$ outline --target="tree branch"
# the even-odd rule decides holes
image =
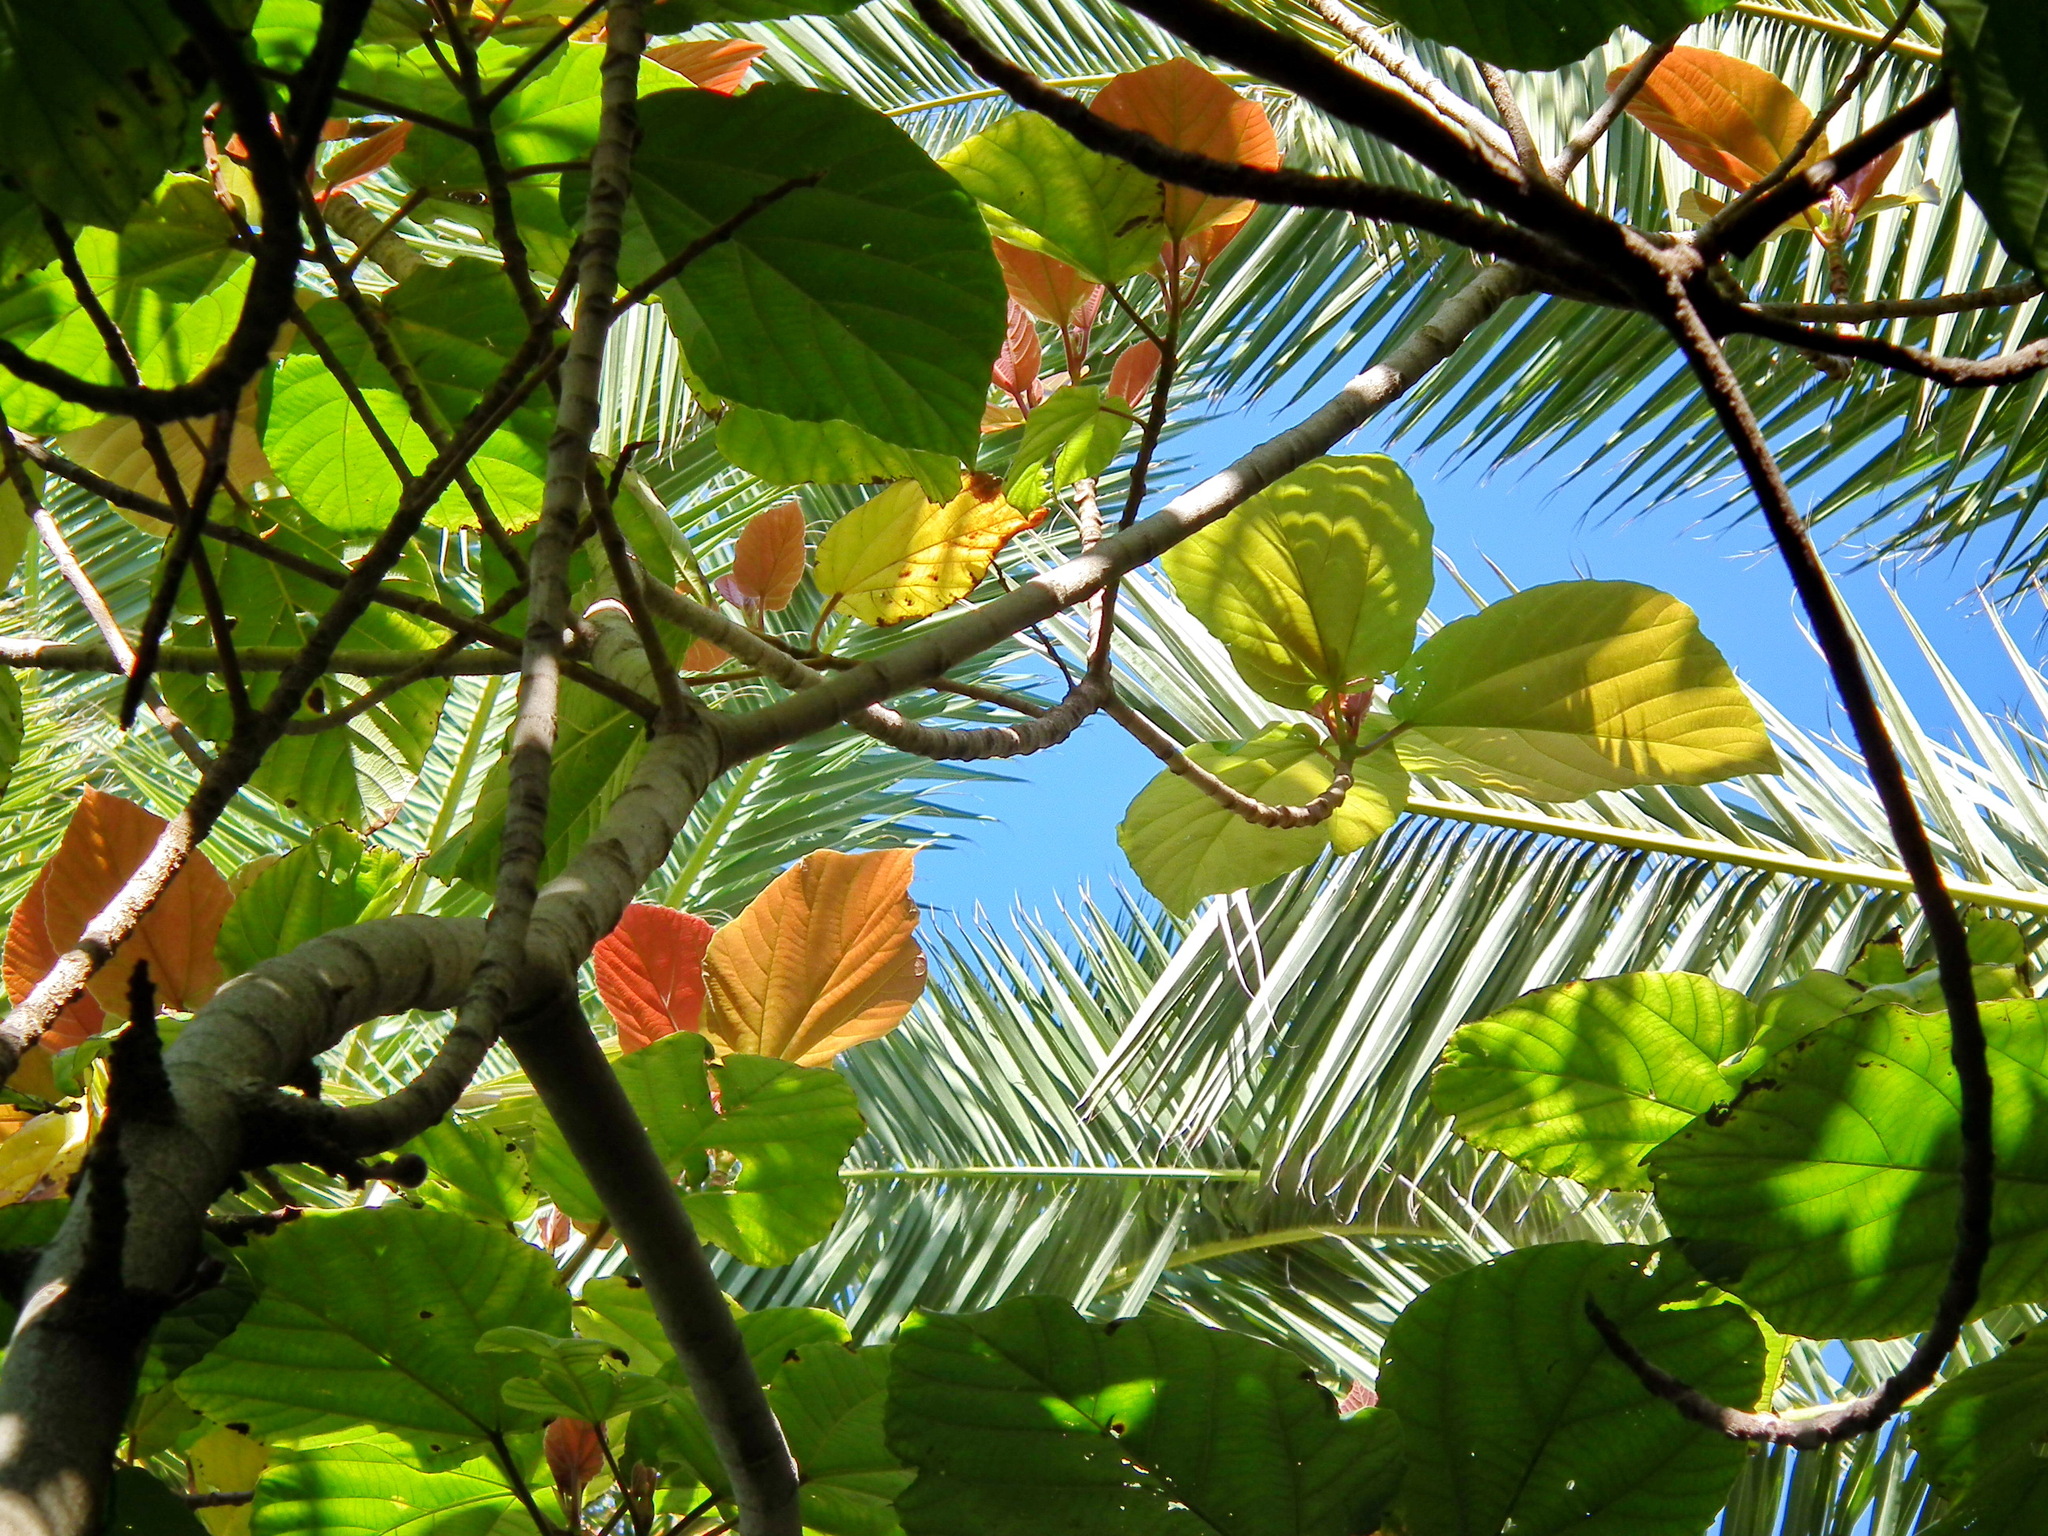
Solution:
[[[1707,299],[1700,306],[1713,329],[1724,334],[1750,334],[1809,351],[1857,359],[1952,388],[1992,388],[2018,382],[2048,369],[2048,338],[2041,338],[2006,353],[1982,359],[1948,356],[1877,337],[1805,326],[1756,310]]]
[[[1834,302],[1749,305],[1749,311],[1772,320],[1829,324],[1853,324],[1900,319],[1933,318],[1986,309],[2014,306],[2041,295],[2044,289],[2039,278],[2026,278],[2007,284],[1955,294],[1937,295],[1925,298],[1843,303]]]
[[[1354,783],[1351,758],[1341,758],[1331,784],[1312,799],[1300,805],[1269,804],[1239,791],[1186,757],[1176,742],[1143,714],[1115,697],[1102,707],[1106,713],[1158,758],[1169,771],[1187,780],[1207,796],[1247,822],[1267,828],[1290,829],[1309,827],[1327,822],[1344,801]]]
[[[1548,167],[1550,178],[1560,185],[1619,119],[1675,45],[1675,39],[1668,39],[1657,43],[1632,64],[1601,105],[1573,135],[1561,153]]]
[[[1722,1406],[1649,1362],[1589,1303],[1588,1314],[1597,1330],[1646,1387],[1688,1417],[1734,1439],[1804,1446],[1822,1445],[1859,1435],[1882,1424],[1936,1379],[1980,1293],[1981,1274],[1991,1252],[1994,1181],[1992,1085],[1966,933],[1916,805],[1912,789],[1863,665],[1857,640],[1733,369],[1674,272],[1666,321],[1741,463],[1777,544],[1839,695],[1932,941],[1951,1035],[1950,1056],[1957,1075],[1961,1134],[1960,1192],[1956,1245],[1936,1314],[1905,1365],[1870,1393],[1810,1418],[1791,1420]]]
[[[1313,10],[1364,57],[1433,108],[1450,125],[1467,133],[1480,153],[1490,155],[1501,174],[1508,174],[1514,162],[1514,147],[1496,124],[1488,121],[1477,109],[1408,57],[1339,0],[1310,0]]]

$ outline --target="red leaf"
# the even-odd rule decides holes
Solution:
[[[725,95],[733,95],[746,80],[754,61],[766,52],[765,45],[736,39],[721,39],[673,43],[646,49],[646,57],[706,90]]]
[[[1030,397],[1042,364],[1042,350],[1035,323],[1030,312],[1013,298],[1009,304],[1007,333],[1004,345],[993,367],[993,382],[1027,410],[1033,402]]]
[[[1121,126],[1143,132],[1169,146],[1219,160],[1264,169],[1277,169],[1281,159],[1275,133],[1263,109],[1190,60],[1177,58],[1114,77],[1091,103],[1091,111]],[[1174,239],[1184,239],[1216,224],[1241,222],[1253,209],[1246,200],[1214,197],[1185,188],[1169,186],[1165,189],[1165,222]]]
[[[604,1467],[604,1450],[599,1430],[588,1422],[558,1417],[549,1423],[544,1434],[544,1453],[557,1487],[563,1491],[566,1502],[573,1504],[580,1500],[581,1491]]]
[[[793,499],[755,514],[737,540],[730,580],[741,595],[740,605],[764,611],[778,611],[787,605],[803,575],[806,560],[805,521],[801,505]]]
[[[1836,194],[1845,199],[1852,211],[1859,211],[1881,191],[1884,182],[1903,154],[1905,146],[1903,142],[1894,145],[1877,159],[1840,182],[1835,190]]]
[[[1142,339],[1119,356],[1112,369],[1108,393],[1135,408],[1151,389],[1161,364],[1161,351],[1158,345],[1149,339]]]
[[[408,120],[396,123],[336,154],[321,169],[322,190],[316,194],[316,201],[324,202],[329,195],[365,181],[392,162],[405,147],[411,124]]]
[[[125,1012],[128,979],[137,961],[148,961],[160,1006],[181,1011],[193,1011],[211,997],[223,976],[213,948],[233,895],[203,852],[194,851],[111,961],[93,976],[89,989],[103,1007]],[[149,854],[166,823],[142,807],[89,787],[73,814],[60,848],[39,879],[50,959],[31,979],[38,980],[58,954],[68,949]]]
[[[668,1034],[698,1030],[705,996],[704,957],[714,929],[701,918],[665,907],[636,903],[629,905],[616,928],[594,949],[596,985],[600,998],[617,1023],[622,1049],[635,1051]]]
[[[10,1003],[18,1005],[59,959],[59,952],[49,939],[44,912],[44,890],[51,873],[47,867],[38,876],[15,911],[7,929],[4,957],[0,962]],[[103,1030],[106,1013],[88,991],[67,1004],[40,1042],[51,1053],[73,1046]]]
[[[1099,306],[1103,292],[1100,285],[1091,284],[1074,269],[1051,257],[997,240],[992,243],[1011,296],[1035,317],[1063,328],[1074,324],[1084,307]]]

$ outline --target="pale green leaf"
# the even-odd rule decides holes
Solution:
[[[406,859],[396,851],[369,846],[345,828],[329,826],[318,830],[308,842],[288,852],[239,894],[224,920],[214,948],[226,973],[232,977],[324,933],[391,913],[403,893]]]
[[[1092,152],[1041,115],[1016,111],[945,155],[941,162],[982,206],[991,233],[1007,242],[1057,258],[1095,282],[1118,283],[1155,265],[1165,236],[1161,184],[1120,161]]]

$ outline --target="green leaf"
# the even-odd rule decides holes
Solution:
[[[202,1359],[238,1326],[259,1295],[257,1285],[244,1266],[227,1257],[227,1250],[212,1242],[210,1257],[221,1264],[221,1281],[194,1295],[166,1314],[153,1332],[137,1390],[139,1396],[158,1390]]]
[[[575,1326],[581,1336],[600,1339],[626,1353],[628,1368],[681,1386],[686,1381],[655,1315],[645,1289],[637,1279],[613,1276],[588,1283],[580,1297]],[[792,1307],[741,1313],[735,1321],[757,1376],[769,1385],[791,1357],[812,1345],[843,1344],[851,1338],[844,1320],[824,1310]]]
[[[1400,671],[1392,712],[1411,727],[1396,748],[1411,770],[1541,800],[1564,802],[1601,790],[1649,784],[1701,784],[1745,774],[1778,772],[1779,765],[1761,721],[1717,648],[1700,633],[1694,613],[1674,597],[1631,582],[1571,581],[1529,588],[1438,630]]]
[[[1027,418],[1005,481],[1004,496],[1013,506],[1029,511],[1043,505],[1049,494],[1081,480],[1101,476],[1115,459],[1132,422],[1128,412],[1103,408],[1103,390],[1092,386],[1065,385],[1033,410]],[[1049,485],[1046,473],[1049,464],[1052,472]]]
[[[1162,562],[1182,602],[1228,648],[1239,673],[1260,696],[1294,709],[1309,709],[1328,694],[1361,691],[1402,663],[1413,649],[1416,625],[1432,591],[1432,527],[1410,479],[1392,459],[1375,455],[1321,458],[1288,475],[1169,552]]]
[[[1765,1340],[1740,1307],[1713,1303],[1713,1292],[1653,1249],[1568,1242],[1525,1249],[1437,1281],[1404,1311],[1387,1333],[1378,1386],[1382,1406],[1400,1418],[1407,1461],[1397,1509],[1409,1536],[1669,1536],[1698,1536],[1719,1510],[1746,1455],[1743,1447],[1688,1421],[1648,1393],[1602,1341],[1584,1311],[1592,1299],[1648,1357],[1717,1400],[1745,1406],[1756,1403],[1764,1385]]]
[[[664,91],[641,101],[642,148],[636,159],[625,275],[634,281],[761,195],[806,176],[822,176],[749,220],[664,287],[662,299],[693,371],[719,396],[801,421],[844,421],[891,444],[968,459],[975,454],[991,368],[1006,327],[1006,293],[980,218],[960,189],[891,121],[851,97],[765,83],[733,98],[702,90]]]
[[[515,1358],[476,1353],[476,1341],[491,1328],[515,1324],[555,1335],[568,1331],[568,1300],[547,1257],[500,1228],[446,1212],[393,1203],[379,1208],[308,1214],[249,1250],[248,1263],[264,1292],[233,1334],[177,1381],[183,1396],[215,1422],[247,1424],[253,1438],[292,1449],[342,1444],[387,1431],[423,1455],[439,1456],[509,1428],[531,1428],[533,1419],[504,1405],[500,1388],[521,1369]]]
[[[15,486],[13,476],[0,476],[0,593],[4,593],[11,584],[33,529],[32,515]],[[32,489],[40,496],[44,485],[44,474],[38,466],[24,462],[21,468]]]
[[[1786,1332],[1816,1338],[1891,1338],[1923,1329],[1933,1314],[1953,1254],[1959,1159],[1958,1100],[1945,1017],[1882,1006],[1810,1033],[1760,1068],[1726,1119],[1697,1121],[1648,1155],[1660,1210],[1689,1261]],[[1991,1255],[1973,1316],[2048,1292],[2048,1146],[2034,1133],[2035,1108],[2048,1093],[2048,1037],[2042,1004],[2014,1002],[1982,1007],[1994,1092],[1994,1141],[1998,1180]]]
[[[1152,1313],[1105,1324],[1085,1320],[1062,1300],[1021,1296],[990,1312],[963,1316],[911,1315],[894,1348],[887,1415],[888,1445],[919,1475],[896,1505],[909,1536],[1060,1532],[1089,1536],[1352,1536],[1376,1528],[1386,1493],[1364,1451],[1373,1436],[1363,1423],[1339,1419],[1333,1401],[1291,1353],[1252,1338],[1213,1330],[1186,1318]]]
[[[707,1069],[708,1043],[697,1033],[676,1033],[617,1059],[613,1066],[668,1171],[689,1177],[684,1203],[701,1236],[747,1263],[765,1267],[785,1263],[826,1235],[845,1203],[838,1167],[864,1128],[851,1088],[835,1071],[764,1058],[734,1055]],[[531,1100],[496,1111],[496,1123],[527,1126],[532,1133],[532,1175],[566,1214],[585,1223],[603,1218],[604,1210],[544,1109]],[[712,1103],[708,1072],[718,1073],[718,1102]]]
[[[1116,284],[1155,265],[1165,236],[1161,185],[1123,162],[1093,152],[1042,116],[1016,111],[957,147],[940,161],[983,208],[989,232],[1010,243],[1056,257],[1095,282]]]
[[[1727,7],[1733,0],[1454,0],[1384,0],[1379,9],[1387,16],[1421,36],[1458,48],[1485,62],[1516,70],[1551,70],[1579,60],[1624,25],[1653,40],[1668,37]]]
[[[403,1150],[419,1154],[427,1162],[427,1177],[413,1195],[425,1204],[480,1219],[512,1225],[530,1215],[538,1203],[529,1182],[525,1156],[518,1146],[476,1119],[446,1119],[406,1145]]]
[[[91,287],[128,341],[146,385],[163,387],[198,376],[227,341],[242,306],[250,259],[229,243],[234,233],[206,183],[195,177],[170,178],[118,231],[82,230],[75,243],[79,260]],[[92,319],[76,304],[69,281],[54,263],[0,289],[0,333],[36,358],[91,381],[112,384],[124,382],[105,352],[104,342]],[[96,413],[6,374],[0,376],[0,402],[13,429],[42,436],[67,432],[97,421]]]
[[[533,1536],[535,1526],[497,1464],[483,1457],[448,1470],[425,1471],[380,1445],[360,1443],[297,1453],[268,1467],[257,1485],[251,1536]]]
[[[1756,1023],[1747,998],[1701,975],[1642,973],[1546,988],[1452,1034],[1431,1086],[1432,1103],[1455,1120],[1456,1133],[1478,1147],[1503,1154],[1539,1174],[1567,1177],[1597,1188],[1647,1190],[1651,1181],[1640,1165],[1643,1156],[1701,1114],[1734,1099],[1738,1085],[1724,1071],[1750,1044]]]
[[[929,499],[945,504],[960,493],[961,465],[957,458],[896,447],[842,420],[800,421],[735,403],[728,406],[716,429],[718,451],[732,464],[773,485],[850,484],[916,479]]]
[[[768,1394],[803,1479],[801,1494],[803,1527],[824,1536],[901,1536],[894,1505],[914,1476],[890,1450],[885,1435],[891,1347],[856,1348],[845,1343],[821,1343],[791,1353],[774,1379]]]
[[[1267,828],[1247,821],[1171,770],[1157,775],[1133,801],[1118,829],[1118,843],[1146,888],[1171,911],[1186,916],[1203,896],[1257,886],[1312,862],[1326,847],[1347,853],[1365,846],[1395,822],[1407,800],[1408,774],[1391,752],[1381,751],[1357,760],[1352,788],[1330,820],[1307,828]],[[1275,725],[1241,743],[1199,743],[1185,749],[1187,759],[1236,790],[1269,804],[1304,805],[1330,786],[1335,775],[1321,736],[1305,725]]]
[[[2048,1435],[2048,1334],[2031,1334],[1997,1357],[1950,1377],[1937,1392],[1913,1409],[1908,1422],[1912,1445],[1923,1473],[1952,1508],[1927,1536],[2025,1536],[2039,1527],[2039,1512],[2048,1506],[2048,1461],[2041,1448]]]
[[[480,1353],[523,1353],[537,1358],[535,1374],[516,1376],[504,1383],[501,1394],[508,1405],[547,1417],[568,1417],[600,1425],[620,1414],[666,1401],[670,1390],[653,1376],[621,1370],[606,1341],[590,1338],[554,1338],[524,1327],[492,1328],[475,1345]]]
[[[383,531],[403,490],[399,474],[334,374],[303,339],[269,379],[260,419],[264,451],[277,475],[309,515],[339,533],[364,535]],[[527,334],[528,325],[498,267],[463,257],[446,266],[427,265],[373,303],[398,355],[409,365],[440,431],[449,432],[488,390]],[[542,399],[531,399],[486,440],[468,466],[486,501],[507,529],[523,529],[538,516],[552,414]],[[326,343],[410,471],[417,474],[435,457],[429,432],[413,420],[396,383],[373,352],[370,341],[339,300],[312,305],[306,321]],[[451,484],[428,515],[440,527],[474,527],[475,515],[463,492]]]
[[[155,188],[166,171],[189,165],[198,157],[198,116],[207,96],[190,61],[191,41],[169,10],[155,0],[101,0],[92,9],[89,27],[67,7],[45,4],[11,5],[0,11],[0,165],[27,193],[65,220],[119,229]]]
[[[214,948],[228,976],[236,975],[326,932],[385,915],[394,910],[403,891],[406,858],[396,851],[372,847],[343,828],[330,825],[261,873],[229,909]]]
[[[2048,265],[2048,41],[2034,0],[1935,0],[1945,23],[1944,62],[1956,96],[1964,185],[2016,263],[2036,271]]]
[[[9,670],[0,683],[0,795],[4,793],[18,762],[24,735],[23,705],[19,678]]]

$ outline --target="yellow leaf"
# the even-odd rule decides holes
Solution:
[[[1652,72],[1626,110],[1689,165],[1714,180],[1737,191],[1745,190],[1775,169],[1812,124],[1812,113],[1775,74],[1740,59],[1708,49],[1675,47]],[[1808,164],[1828,153],[1825,135],[1819,137],[1800,163]],[[1609,75],[1610,90],[1628,70],[1625,65]]]
[[[24,1201],[46,1183],[60,1192],[81,1166],[87,1151],[90,1126],[87,1108],[82,1104],[68,1113],[51,1112],[34,1117],[0,1145],[0,1206]]]
[[[972,592],[1004,545],[1018,533],[1043,521],[1051,507],[1022,512],[1004,500],[998,480],[970,473],[957,497],[943,504],[931,502],[915,481],[899,481],[845,516],[829,530],[817,553],[815,576],[819,588],[841,606],[872,625],[892,625],[930,616]]]
[[[193,1445],[188,1455],[202,1492],[252,1492],[269,1459],[268,1447],[233,1429],[222,1427],[209,1433]],[[198,1511],[198,1517],[213,1536],[246,1536],[250,1529],[253,1503],[209,1508]]]
[[[908,894],[915,856],[908,850],[893,850],[850,855],[821,850],[808,856],[776,879],[733,921],[714,934],[704,960],[709,1004],[704,1030],[727,1052],[773,1057],[808,1066],[827,1065],[843,1050],[886,1033],[900,1022],[924,988],[925,963],[914,937],[918,913]]]

